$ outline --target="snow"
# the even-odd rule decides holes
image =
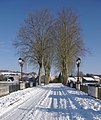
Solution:
[[[94,79],[100,79],[100,77],[98,76],[93,76]]]
[[[73,77],[68,77],[68,81],[71,82],[75,82],[73,83],[77,82],[77,79]]]
[[[0,120],[101,120],[101,100],[99,100],[87,95],[87,94],[77,90],[73,88],[68,87],[61,84],[53,84],[55,83],[44,86],[39,86],[22,90],[17,91],[10,94],[6,96],[0,98]]]
[[[85,80],[90,81],[94,81],[96,80],[91,77],[83,77]]]

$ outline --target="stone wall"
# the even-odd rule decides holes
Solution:
[[[19,84],[5,83],[7,82],[3,83],[0,83],[0,97],[8,94],[12,92],[16,92],[15,91],[24,89],[30,87],[36,86],[36,84],[32,82],[28,83],[24,82],[20,82]]]
[[[9,85],[5,84],[0,84],[0,96],[3,96],[9,94]]]

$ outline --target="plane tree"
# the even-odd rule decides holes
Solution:
[[[64,9],[59,12],[54,28],[55,30],[54,34],[55,34],[56,53],[55,51],[55,64],[58,69],[58,71],[59,69],[62,75],[62,80],[63,84],[67,84],[66,83],[68,79],[68,76],[71,70],[74,69],[76,60],[78,56],[80,56],[84,55],[85,51],[85,48],[83,39],[81,35],[81,31],[79,22],[78,17],[78,15],[73,11],[69,9]]]
[[[39,84],[41,84],[41,80],[43,64],[45,69],[46,75],[48,74],[46,73],[50,73],[51,63],[50,58],[52,46],[53,45],[48,43],[52,43],[52,38],[51,34],[53,23],[53,17],[48,9],[42,9],[44,10],[40,10],[30,13],[24,23],[20,28],[18,33],[17,38],[14,42],[14,45],[17,50],[18,54],[23,57],[23,59],[31,64],[35,65],[33,66],[37,65],[39,66],[39,70],[38,74],[39,80]],[[47,81],[46,82],[47,84]]]

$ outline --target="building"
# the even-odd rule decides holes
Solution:
[[[82,84],[84,85],[93,84],[97,84],[99,82],[97,81],[92,77],[82,77]]]
[[[99,85],[101,82],[101,78],[98,76],[93,76],[93,77],[97,82],[98,80]]]
[[[10,75],[15,76],[16,75],[20,75],[20,73],[16,72],[0,72],[1,75],[9,76]]]

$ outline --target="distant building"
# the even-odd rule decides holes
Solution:
[[[70,83],[71,82],[76,83],[78,78],[78,77],[68,77],[68,82]],[[82,77],[79,77],[79,81],[81,84],[82,82]]]
[[[82,77],[82,84],[86,85],[91,84],[97,84],[99,82],[97,81],[92,77]]]
[[[79,77],[79,81],[81,84],[84,84],[87,85],[87,84],[97,84],[99,81],[100,78],[96,77],[94,79],[93,77]],[[68,83],[74,82],[73,83],[77,83],[77,79],[78,79],[78,77],[68,77]],[[96,78],[96,79],[95,79]]]
[[[93,76],[93,78],[97,81],[99,82],[97,83],[101,83],[101,78],[98,76]]]
[[[68,77],[68,81],[69,83],[72,82],[74,83],[77,82],[77,81],[75,77]]]
[[[79,77],[79,82],[82,83],[82,77]],[[77,83],[78,80],[78,77],[75,77]]]
[[[50,81],[54,81],[55,77],[55,76],[50,75]]]
[[[7,75],[5,76],[14,75],[12,76],[16,75],[20,75],[20,73],[16,72],[0,72],[1,75]]]
[[[11,72],[7,71],[9,72],[5,71],[4,72],[0,72],[0,75],[2,75],[6,77],[7,79],[8,82],[12,77],[14,80],[19,80],[20,78],[20,73],[16,72]]]

